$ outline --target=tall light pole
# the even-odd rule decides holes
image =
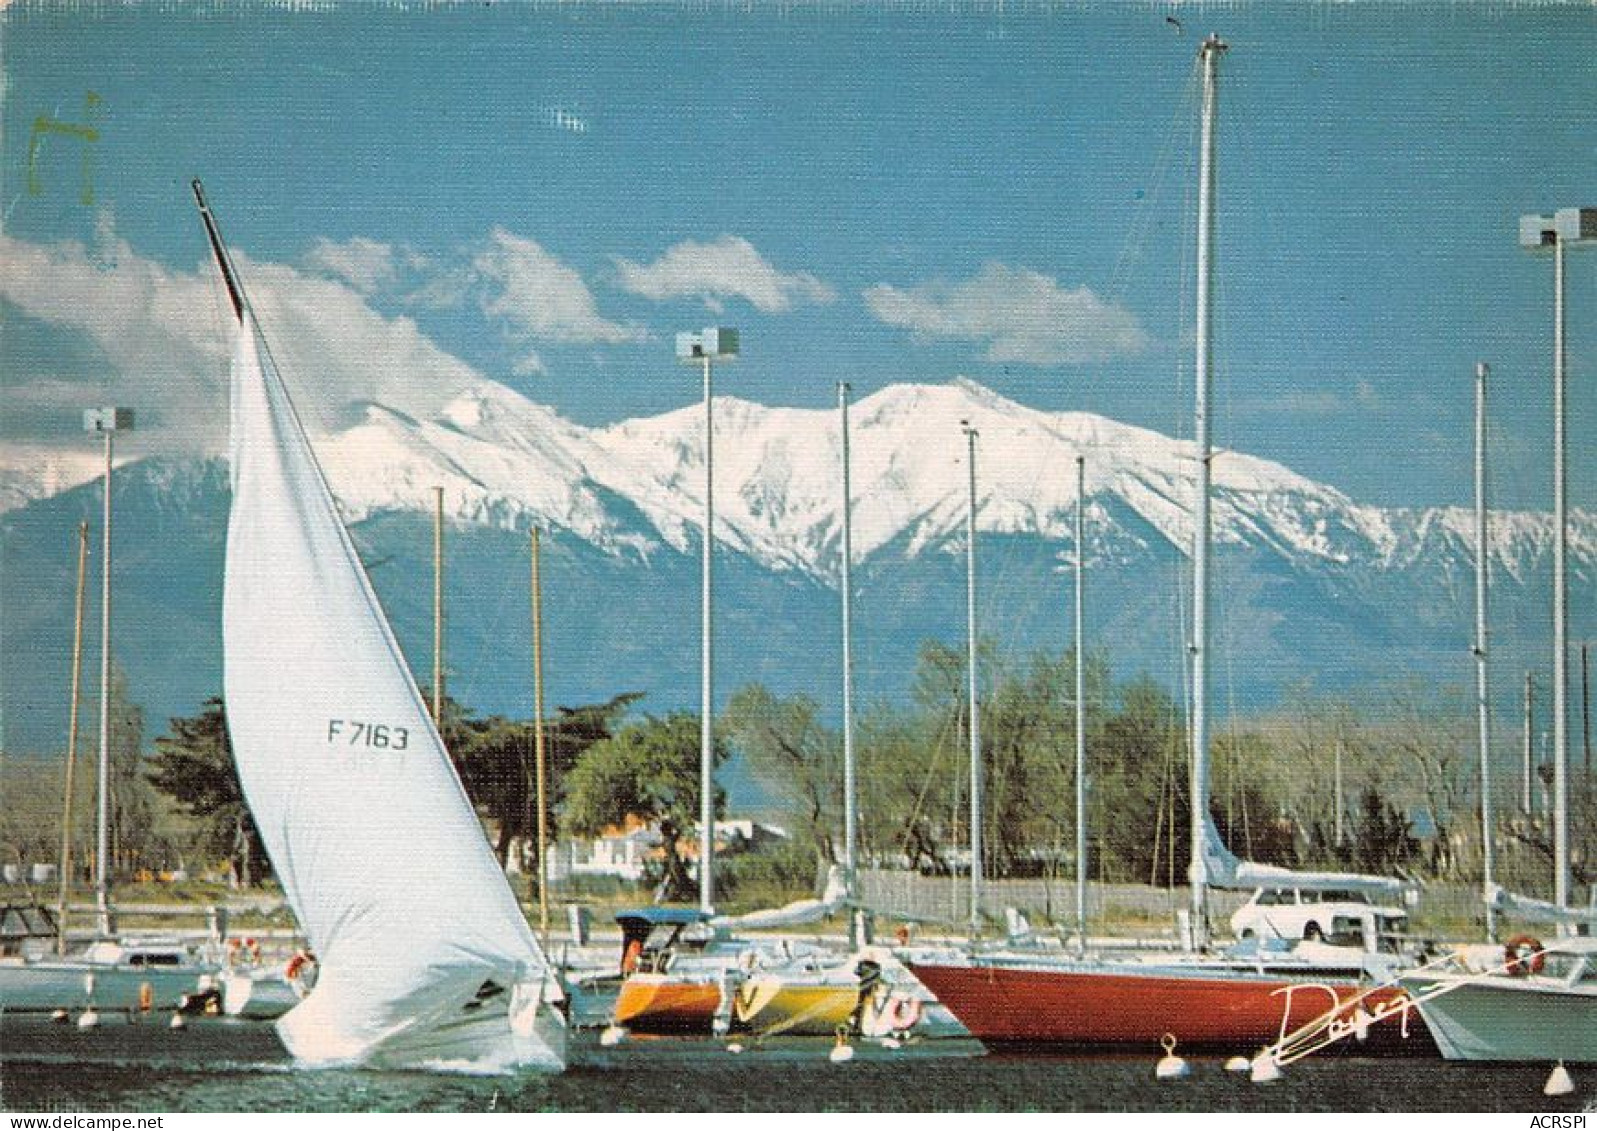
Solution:
[[[969,814],[971,857],[970,886],[971,893],[970,928],[973,937],[979,934],[981,926],[980,903],[982,880],[982,774],[980,742],[977,653],[978,649],[976,611],[976,443],[979,432],[967,421],[961,421],[967,441],[968,499],[967,516],[967,621],[968,719],[970,790]]]
[[[118,431],[132,431],[135,416],[131,409],[110,406],[84,411],[85,431],[104,435],[104,480],[102,526],[101,653],[95,880],[97,916],[97,930],[102,937],[114,932],[110,903],[109,832],[110,820],[109,797],[110,734],[112,519],[112,477],[114,437]]]
[[[1550,215],[1525,215],[1520,217],[1519,234],[1521,246],[1532,250],[1551,249],[1554,263],[1554,337],[1553,344],[1554,460],[1554,521],[1555,527],[1552,691],[1554,784],[1554,899],[1559,906],[1569,906],[1570,871],[1567,808],[1567,567],[1566,432],[1565,245],[1597,241],[1597,208],[1565,208]]]
[[[701,727],[699,889],[699,907],[707,913],[713,911],[714,800],[713,795],[713,661],[712,623],[713,497],[713,440],[712,361],[730,361],[739,355],[739,338],[737,330],[723,327],[709,327],[698,333],[678,333],[675,350],[680,363],[700,365],[702,372],[704,419],[705,506],[702,540],[701,653]]]

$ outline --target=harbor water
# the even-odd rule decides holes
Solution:
[[[862,1045],[847,1063],[830,1062],[831,1041],[812,1039],[773,1040],[732,1054],[724,1041],[634,1038],[604,1049],[589,1032],[573,1040],[571,1069],[562,1075],[467,1076],[447,1073],[301,1070],[287,1062],[268,1024],[201,1020],[178,1032],[154,1018],[138,1025],[116,1020],[90,1031],[14,1015],[0,1018],[0,1108],[36,1112],[375,1111],[379,1112],[836,1110],[841,1111],[1452,1111],[1579,1112],[1597,1103],[1597,1069],[1575,1069],[1574,1095],[1550,1100],[1541,1094],[1548,1066],[1457,1064],[1438,1060],[1326,1057],[1291,1066],[1280,1081],[1261,1086],[1225,1070],[1219,1058],[1194,1058],[1185,1080],[1155,1081],[1156,1050],[1147,1056],[1070,1056],[989,1054],[972,1041],[926,1042],[896,1050]]]

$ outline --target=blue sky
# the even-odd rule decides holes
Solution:
[[[1494,479],[1500,504],[1545,508],[1549,501],[1551,264],[1516,248],[1517,215],[1597,200],[1597,13],[1588,5],[786,5],[521,5],[104,7],[17,2],[4,9],[4,236],[0,238],[0,438],[83,449],[77,408],[109,399],[135,406],[146,422],[129,451],[176,454],[223,446],[224,319],[186,182],[200,175],[258,298],[270,293],[268,328],[314,417],[334,425],[369,397],[424,414],[465,383],[497,379],[585,424],[668,410],[696,398],[695,375],[672,364],[673,332],[719,321],[742,329],[745,357],[718,375],[718,390],[770,403],[822,406],[846,378],[860,395],[894,381],[970,377],[1035,407],[1090,410],[1182,435],[1189,431],[1195,56],[1202,34],[1216,30],[1231,44],[1221,75],[1218,443],[1276,459],[1364,500],[1402,505],[1469,501],[1473,362],[1495,368]],[[1596,489],[1597,249],[1570,256],[1571,501],[1590,507]],[[52,132],[28,155],[38,118],[97,127],[92,145]],[[91,151],[92,204],[80,194],[83,151]]]

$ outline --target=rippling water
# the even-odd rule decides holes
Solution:
[[[1220,1059],[1194,1058],[1188,1079],[1164,1083],[1153,1080],[1154,1057],[1059,1057],[984,1054],[975,1042],[931,1042],[895,1052],[864,1048],[852,1063],[832,1065],[827,1040],[782,1039],[734,1056],[718,1041],[635,1039],[613,1049],[600,1049],[589,1033],[573,1043],[573,1068],[562,1076],[471,1077],[421,1073],[298,1071],[285,1062],[269,1025],[203,1021],[177,1033],[156,1022],[138,1025],[112,1023],[89,1033],[32,1019],[0,1018],[0,1107],[10,1110],[161,1111],[812,1110],[1367,1111],[1578,1111],[1597,1103],[1597,1068],[1576,1069],[1577,1094],[1554,1101],[1540,1095],[1547,1066],[1479,1066],[1424,1060],[1334,1058],[1293,1065],[1281,1081],[1262,1086],[1223,1071]]]

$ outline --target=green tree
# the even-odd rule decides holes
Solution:
[[[1142,676],[1116,687],[1102,715],[1102,731],[1089,748],[1089,772],[1092,776],[1089,807],[1090,840],[1098,846],[1095,874],[1112,881],[1179,883],[1185,879],[1190,808],[1185,737],[1170,697],[1148,677]]]
[[[119,665],[113,664],[110,691],[109,761],[111,861],[113,872],[125,872],[142,867],[159,868],[165,866],[172,847],[160,833],[159,797],[145,778],[144,715],[142,707],[132,702],[125,674]]]
[[[1400,875],[1419,854],[1419,844],[1413,836],[1409,820],[1373,786],[1364,789],[1360,794],[1347,866],[1362,872],[1391,876]]]
[[[169,733],[155,739],[156,754],[148,761],[148,780],[155,788],[170,797],[194,825],[195,847],[210,859],[226,858],[242,886],[251,886],[268,865],[260,835],[245,800],[232,753],[223,699],[215,697],[207,700],[198,715],[170,719]]]
[[[567,778],[562,823],[567,835],[593,836],[635,817],[657,828],[664,841],[665,871],[659,896],[662,900],[687,898],[694,889],[679,850],[678,839],[695,827],[699,808],[700,722],[694,713],[676,712],[662,718],[649,716],[592,745],[582,755]],[[719,815],[724,807],[724,793],[717,787],[711,811]],[[718,739],[712,752],[717,766],[725,759],[725,745]]]
[[[496,851],[502,863],[508,863],[514,844],[535,845],[537,824],[535,729],[532,720],[513,720],[497,715],[478,720],[453,702],[446,709],[447,744],[468,795],[479,813],[497,827]],[[545,721],[547,822],[550,830],[555,830],[558,804],[567,776],[588,747],[611,735],[616,725],[640,694],[629,693],[616,696],[604,703],[558,709],[555,717]],[[536,867],[530,871],[536,883]]]
[[[780,799],[797,842],[813,854],[818,874],[838,859],[837,842],[843,822],[841,741],[838,735],[823,728],[817,718],[819,706],[803,694],[780,700],[761,684],[751,684],[734,693],[726,708],[723,724],[732,745],[743,751],[752,773]]]

